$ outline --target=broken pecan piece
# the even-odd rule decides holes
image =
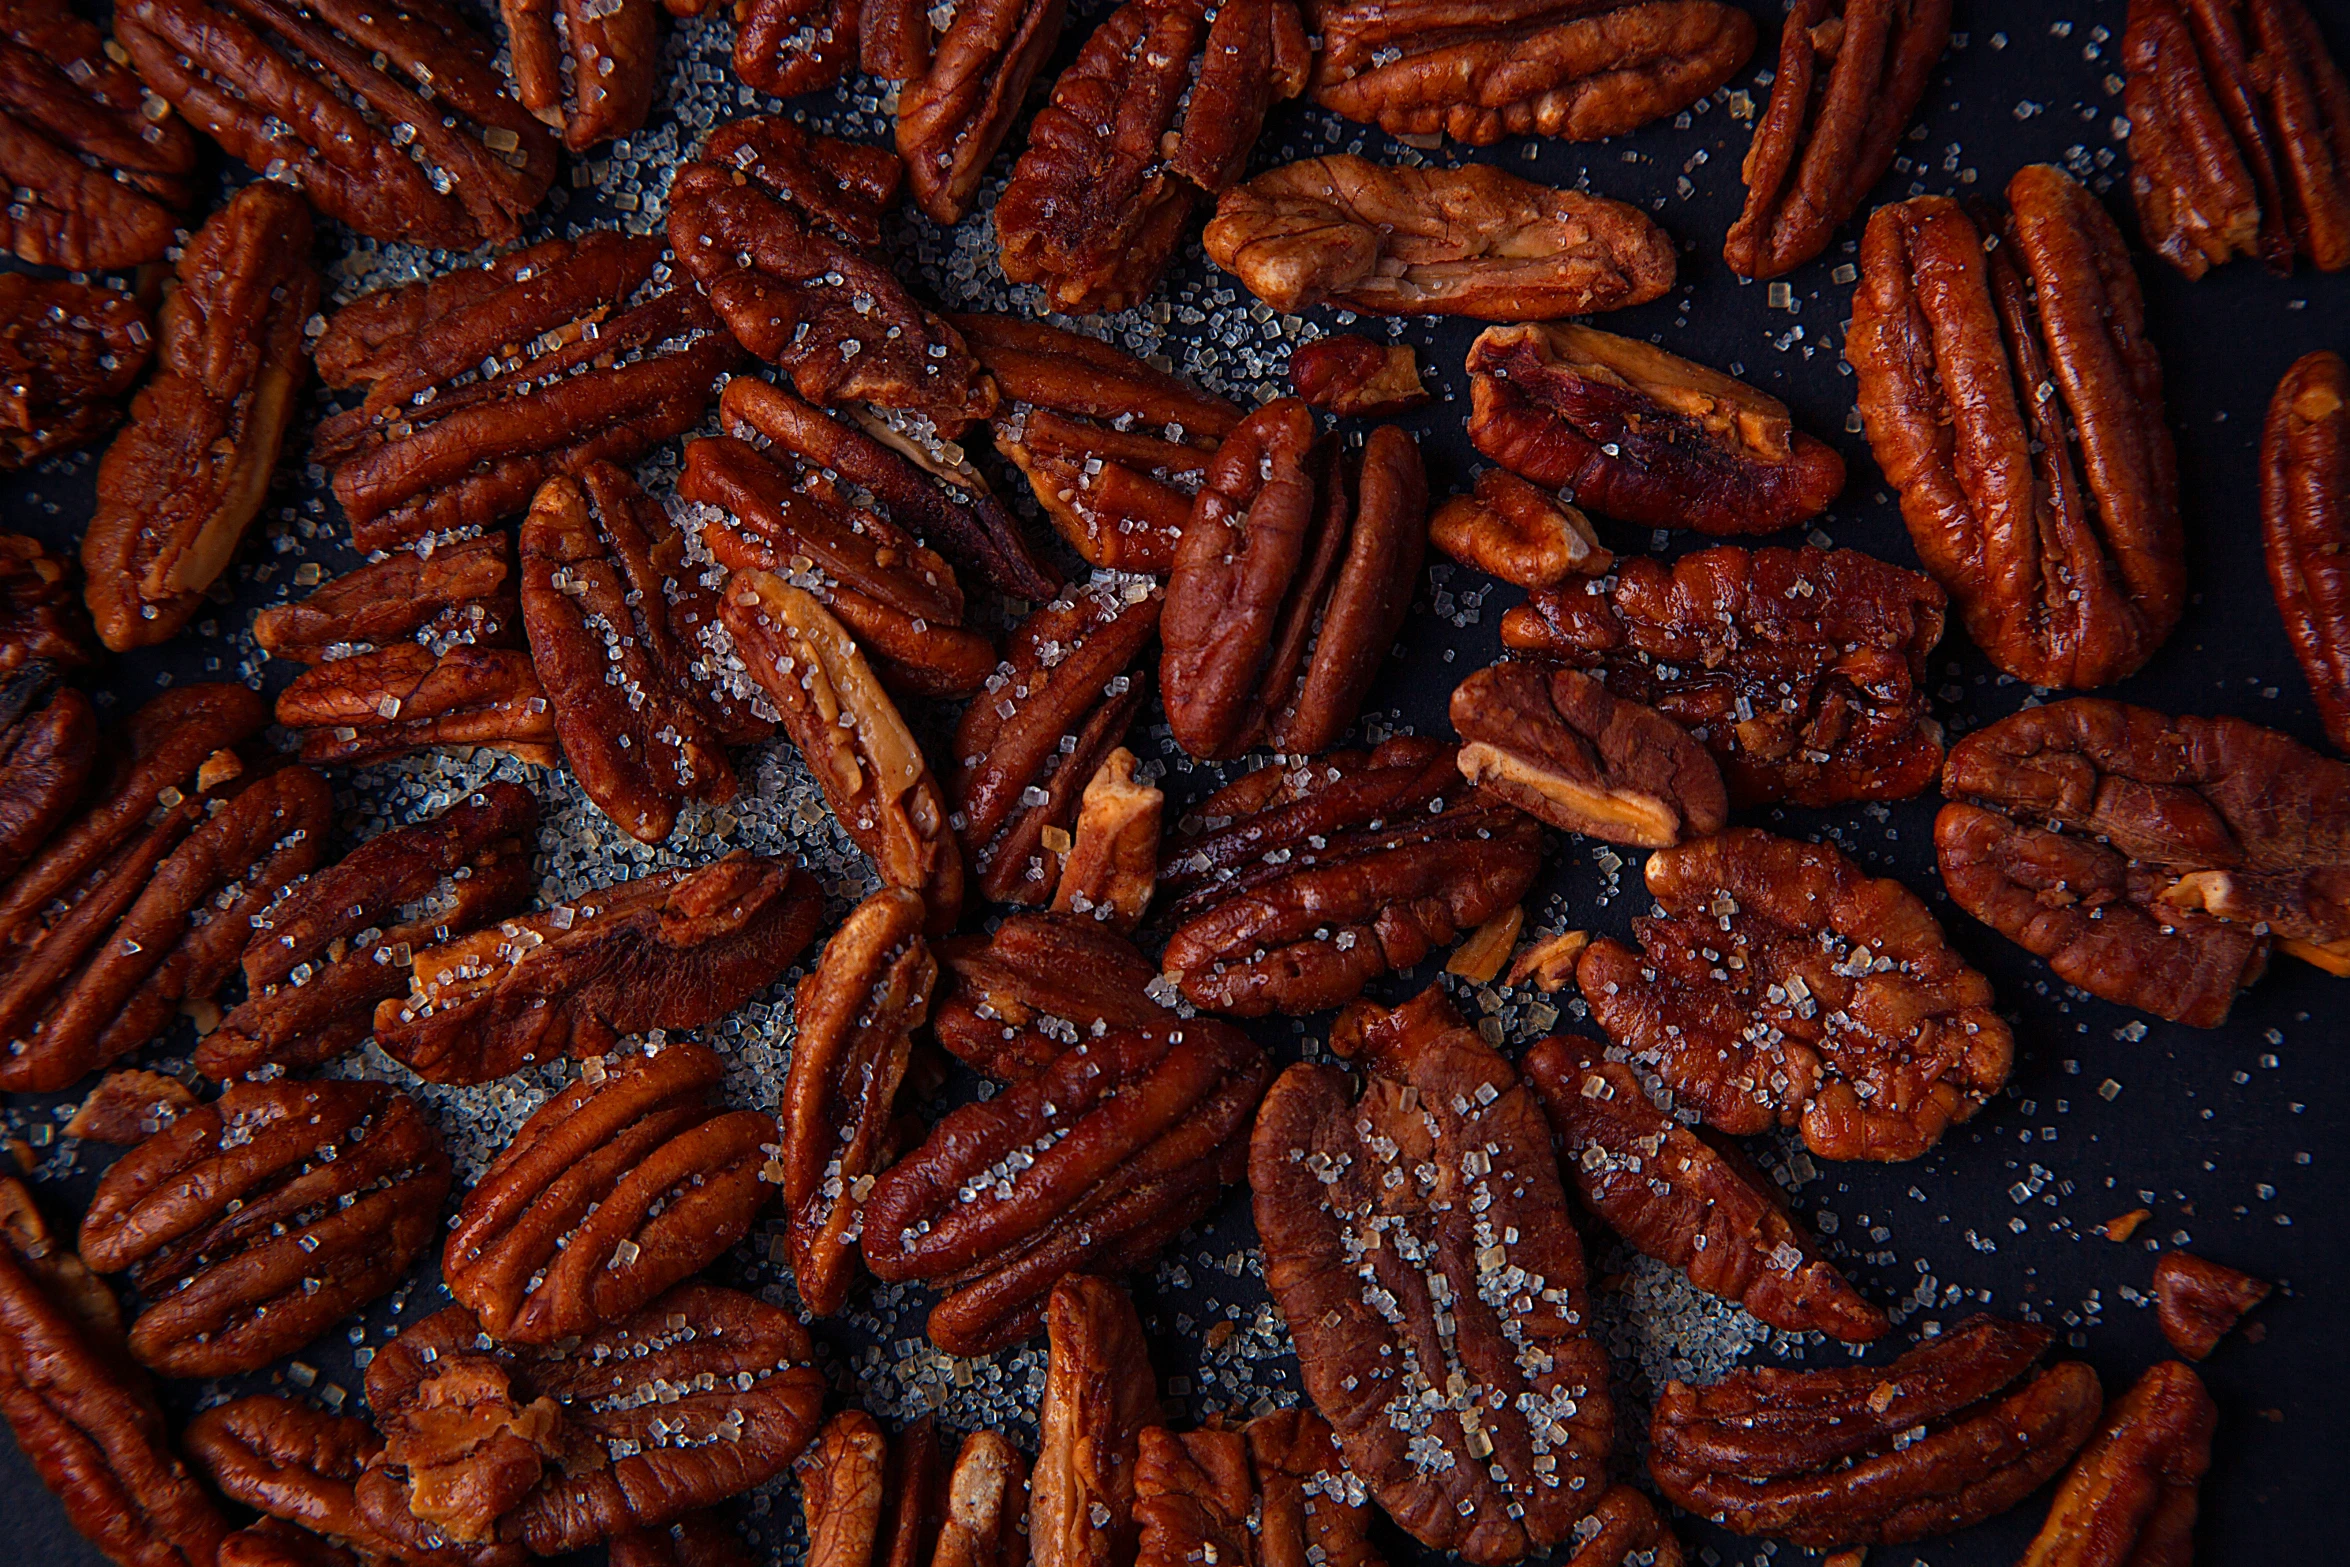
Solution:
[[[1332,1046],[1366,1067],[1359,1096],[1345,1071],[1325,1063],[1291,1066],[1273,1087],[1256,1121],[1248,1168],[1268,1287],[1291,1325],[1306,1391],[1336,1433],[1348,1467],[1414,1539],[1480,1564],[1508,1563],[1566,1540],[1604,1483],[1613,1420],[1604,1351],[1588,1334],[1584,1265],[1540,1106],[1512,1069],[1432,987],[1394,1010],[1357,1002],[1332,1029]]]
[[[2045,1523],[2019,1562],[2019,1567],[2182,1567],[2192,1559],[2199,1486],[2208,1465],[2218,1410],[2192,1369],[2174,1361],[2151,1366],[2109,1412],[2105,1426],[2074,1463],[2058,1489]]]
[[[2194,1361],[2205,1359],[2241,1318],[2267,1297],[2273,1286],[2249,1275],[2179,1250],[2169,1250],[2156,1262],[2151,1285],[2161,1332],[2177,1352]]]
[[[895,137],[916,205],[937,223],[953,226],[971,212],[983,176],[1025,104],[1036,75],[1059,43],[1066,17],[1066,0],[969,0],[952,8],[952,22],[941,32],[919,0],[867,0],[862,9],[863,45],[868,69],[899,82]]]
[[[1202,1429],[1180,1433],[1152,1425],[1141,1432],[1135,1471],[1135,1515],[1141,1527],[1137,1567],[1180,1567],[1204,1561],[1236,1567],[1287,1567],[1312,1561],[1320,1567],[1385,1567],[1368,1537],[1370,1518],[1362,1483],[1344,1469],[1330,1426],[1309,1408],[1290,1408],[1263,1415],[1234,1427],[1215,1422]]]
[[[1172,1014],[1151,995],[1159,978],[1157,967],[1126,939],[1092,918],[1045,913],[1011,915],[991,933],[952,937],[938,945],[945,978],[930,1015],[934,1036],[947,1051],[989,1076],[1008,1082],[1043,1067],[1097,1024],[1137,1030],[1172,1024]]]
[[[119,402],[135,386],[153,351],[149,313],[134,297],[112,289],[68,281],[41,280],[24,273],[0,274],[0,471],[24,468],[48,455],[92,443],[115,428],[125,416]],[[0,59],[8,45],[0,38]]]
[[[1130,934],[1141,922],[1155,888],[1164,804],[1163,791],[1136,778],[1137,759],[1121,746],[1111,751],[1084,789],[1053,903],[1054,909],[1110,923]]]
[[[1651,1424],[1650,1472],[1669,1500],[1737,1534],[1777,1536],[1808,1548],[1897,1544],[1956,1531],[2012,1507],[2058,1472],[2094,1431],[2102,1401],[2096,1375],[2086,1364],[2067,1360],[2034,1374],[2032,1367],[2054,1337],[2047,1329],[1978,1316],[1882,1368],[1858,1367],[1811,1371],[1743,1367],[1704,1389],[1671,1380],[1659,1397]]]
[[[11,677],[31,663],[45,665],[53,672],[82,667],[96,658],[95,641],[72,576],[73,562],[28,535],[0,532],[0,679]]]
[[[500,0],[517,94],[531,114],[560,134],[564,145],[575,154],[641,129],[648,116],[663,63],[655,0]]]
[[[1615,843],[1654,849],[1719,832],[1726,823],[1728,806],[1720,774],[1711,757],[1683,728],[1654,709],[1616,697],[1595,679],[1562,668],[1545,675],[1524,663],[1502,663],[1477,672],[1455,689],[1449,706],[1452,724],[1463,740],[1456,762],[1468,782],[1556,827]]]
[[[1031,1478],[1029,1546],[1034,1567],[1108,1567],[1133,1559],[1140,1532],[1134,1510],[1141,1433],[1164,1419],[1140,1318],[1123,1286],[1101,1278],[1071,1276],[1053,1288],[1046,1314],[1048,1357],[1046,1384],[1039,1410],[1039,1453]]]
[[[1027,1462],[1000,1431],[982,1430],[965,1435],[950,1465],[933,1421],[926,1416],[890,1439],[865,1411],[850,1408],[835,1416],[794,1466],[800,1479],[810,1567],[1017,1567],[1025,1555],[1019,1499],[1026,1486]]]
[[[74,688],[58,686],[49,665],[34,662],[0,676],[0,879],[11,877],[46,844],[79,803],[99,750],[97,723],[89,700]]]
[[[1503,468],[1488,468],[1477,476],[1472,495],[1454,496],[1438,507],[1430,520],[1429,541],[1454,560],[1527,588],[1551,588],[1575,576],[1597,577],[1614,565],[1614,555],[1601,546],[1587,516]]]
[[[1340,332],[1297,345],[1290,354],[1288,372],[1293,390],[1307,405],[1342,416],[1384,418],[1427,403],[1432,398],[1422,384],[1416,354],[1409,344],[1380,345],[1360,336]]]
[[[73,1114],[65,1129],[67,1135],[121,1147],[130,1147],[170,1126],[179,1116],[197,1106],[195,1094],[180,1080],[155,1071],[128,1069],[108,1072]]]
[[[780,98],[833,87],[858,59],[862,0],[733,0],[732,15],[736,30],[731,65],[744,83]]]
[[[2339,354],[2319,350],[2295,362],[2280,382],[2270,404],[2264,433],[2262,483],[2265,552],[2271,588],[2326,732],[2337,748],[2350,752],[2350,367]]]

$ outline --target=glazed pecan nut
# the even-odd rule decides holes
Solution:
[[[731,63],[737,75],[750,86],[779,97],[789,97],[834,86],[858,58],[862,0],[735,0],[732,11],[736,31]]]
[[[1614,565],[1615,557],[1600,544],[1587,516],[1507,470],[1490,467],[1477,476],[1472,494],[1449,498],[1430,516],[1429,541],[1452,559],[1521,586],[1538,589],[1554,587],[1574,576],[1598,576]]]
[[[1343,1070],[1313,1063],[1289,1067],[1268,1096],[1254,1128],[1248,1171],[1269,1288],[1292,1327],[1306,1391],[1336,1433],[1348,1467],[1414,1539],[1480,1564],[1511,1562],[1566,1539],[1603,1486],[1612,1422],[1605,1353],[1588,1335],[1584,1267],[1540,1104],[1434,987],[1392,1011],[1362,1003],[1341,1017],[1332,1044],[1368,1067],[1359,1096]]]
[[[2273,1286],[2244,1273],[2179,1250],[2170,1250],[2156,1262],[2152,1282],[2158,1324],[2175,1351],[2197,1362],[2207,1357],[2245,1315],[2267,1297]]]
[[[136,396],[127,430],[110,445],[99,466],[97,505],[81,545],[87,600],[99,635],[114,651],[164,642],[192,620],[260,508],[307,373],[302,327],[316,309],[321,284],[309,261],[312,224],[300,198],[265,182],[241,190],[190,241],[178,262],[177,283],[160,312],[160,373]]]
[[[65,1129],[67,1135],[126,1148],[156,1134],[198,1103],[192,1090],[178,1079],[153,1071],[127,1069],[108,1072],[74,1112]]]
[[[272,656],[313,666],[410,639],[436,652],[453,646],[518,647],[524,643],[511,535],[488,533],[429,548],[402,549],[320,585],[305,598],[262,608],[253,619],[254,640]]]
[[[1716,1129],[1738,1136],[1797,1125],[1813,1153],[1832,1159],[1908,1160],[1929,1150],[1950,1126],[1968,1119],[2004,1084],[2013,1056],[2012,1033],[1993,1009],[1989,982],[1952,952],[1924,903],[1894,880],[1872,878],[1835,848],[1737,829],[1651,856],[1645,883],[1663,912],[1634,921],[1640,953],[1608,939],[1593,941],[1577,965],[1581,992],[1612,1041],[1657,1068],[1678,1097]]]
[[[312,666],[280,691],[274,712],[278,722],[298,734],[302,759],[313,764],[357,766],[439,747],[501,749],[529,763],[553,768],[560,758],[554,721],[530,655],[522,649],[456,645],[437,653],[428,645],[402,642]]]
[[[2350,752],[2350,368],[2339,354],[2321,350],[2296,361],[2280,382],[2269,406],[2263,441],[2262,496],[2266,561],[2275,599],[2329,738],[2337,748]]]
[[[997,1080],[1011,1081],[1043,1066],[1098,1024],[1134,1029],[1171,1024],[1171,1014],[1153,996],[1159,977],[1157,967],[1130,943],[1095,919],[1061,914],[1013,914],[989,933],[951,937],[937,947],[945,975],[930,1016],[934,1036],[948,1052]]]
[[[1290,354],[1288,371],[1293,391],[1307,405],[1342,416],[1382,418],[1417,407],[1432,399],[1422,384],[1416,353],[1409,344],[1378,345],[1363,337],[1340,332],[1297,345]]]
[[[1385,1567],[1370,1541],[1368,1500],[1360,1481],[1345,1470],[1329,1425],[1309,1408],[1290,1408],[1263,1415],[1238,1426],[1213,1425],[1180,1434],[1155,1425],[1141,1432],[1136,1463],[1134,1512],[1140,1527],[1138,1567],[1177,1567],[1206,1560],[1238,1567],[1278,1567],[1311,1561],[1326,1567]]]
[[[88,699],[72,688],[58,686],[48,665],[35,663],[0,677],[0,878],[10,877],[39,851],[80,802],[99,750],[97,720]]]
[[[1741,168],[1747,191],[1744,207],[1724,240],[1724,258],[1733,271],[1749,278],[1776,278],[1818,255],[1886,171],[1950,38],[1950,0],[1801,0],[1785,21],[1769,102]]]
[[[1313,414],[1296,399],[1279,399],[1251,414],[1220,446],[1178,545],[1161,618],[1161,682],[1171,731],[1183,749],[1202,759],[1231,759],[1268,740],[1282,752],[1303,756],[1326,750],[1351,724],[1408,611],[1424,555],[1428,488],[1415,441],[1392,425],[1375,428],[1358,455],[1315,440]]]
[[[2161,368],[2145,330],[2143,301],[2118,231],[2095,198],[2059,169],[2035,164],[2009,182],[2010,215],[2001,234],[1987,233],[1952,199],[1926,196],[1879,208],[1868,223],[1847,351],[1873,453],[1901,495],[1903,515],[1925,566],[1953,595],[1972,637],[2002,670],[2037,685],[2087,687],[2110,683],[2138,669],[2175,627],[2187,590],[2174,449],[2162,417]]]
[[[942,34],[918,0],[869,0],[862,8],[863,44],[869,70],[899,81],[895,138],[916,206],[938,223],[952,226],[970,213],[986,169],[1002,147],[1039,71],[1060,40],[1066,17],[1065,0],[974,0],[956,7]]]
[[[1747,1161],[1682,1126],[1651,1100],[1631,1068],[1604,1058],[1595,1042],[1571,1035],[1541,1040],[1524,1058],[1523,1071],[1538,1092],[1561,1147],[1561,1167],[1591,1209],[1637,1249],[1682,1271],[1700,1288],[1740,1303],[1761,1321],[1789,1332],[1820,1332],[1843,1342],[1869,1342],[1885,1334],[1890,1322],[1826,1260]]]
[[[500,9],[509,41],[512,74],[522,106],[560,135],[565,146],[575,154],[642,128],[649,113],[662,64],[656,0],[501,0]]]
[[[707,1103],[724,1065],[707,1046],[673,1042],[605,1065],[601,1059],[531,1116],[467,1194],[444,1250],[442,1272],[451,1293],[500,1341],[548,1344],[629,1317],[657,1295],[701,1269],[746,1234],[766,1195],[760,1173],[776,1131],[773,1117],[751,1110],[727,1111]]]
[[[1027,1462],[1000,1432],[985,1429],[967,1434],[950,1463],[933,1422],[925,1416],[891,1440],[863,1410],[849,1409],[834,1417],[795,1465],[801,1486],[810,1567],[879,1567],[886,1563],[932,1563],[939,1567],[1018,1567],[1024,1551],[1020,1497],[1026,1486]]]
[[[22,534],[0,533],[0,679],[5,679],[36,663],[55,673],[89,664],[96,656],[95,642],[72,577],[72,560],[53,552],[38,539]]]
[[[377,1044],[428,1081],[477,1084],[508,1075],[526,1063],[568,1053],[581,1059],[606,1053],[624,1036],[654,1029],[691,1030],[713,1023],[771,985],[814,938],[822,899],[812,877],[794,864],[735,852],[703,867],[658,872],[592,892],[576,903],[513,919],[415,954],[409,995],[380,1002],[374,1019]]]
[[[323,212],[368,237],[460,251],[512,240],[554,180],[558,147],[543,125],[511,95],[493,62],[491,45],[457,11],[434,0],[282,0],[131,0],[114,19],[118,35],[140,77],[192,125],[257,172],[294,186]]]
[[[1142,1433],[1164,1419],[1143,1328],[1130,1297],[1121,1285],[1101,1278],[1071,1276],[1053,1288],[1046,1313],[1048,1340],[1046,1384],[1039,1408],[1039,1454],[1030,1480],[1029,1547],[1034,1567],[1105,1567],[1134,1558],[1140,1531],[1135,1515],[1137,1468]]]
[[[124,417],[119,403],[137,381],[153,350],[148,311],[131,295],[88,284],[37,279],[25,273],[0,274],[0,471],[23,468],[50,454],[89,444],[111,431]]]
[[[1748,805],[1785,801],[1814,807],[1912,797],[1934,782],[1943,753],[1927,691],[1927,658],[1942,636],[1946,599],[1933,580],[1853,550],[1724,546],[1688,554],[1669,565],[1648,557],[1624,559],[1609,580],[1535,592],[1503,615],[1502,644],[1522,656],[1588,669],[1618,697],[1656,707],[1699,738],[1720,762],[1733,802]]]
[[[2058,1489],[2047,1518],[2018,1567],[2126,1567],[2130,1565],[2190,1562],[2200,1482],[2207,1468],[2218,1409],[2192,1369],[2174,1361],[2151,1366],[2110,1410],[2105,1426],[2080,1455]]]
[[[1485,165],[1387,167],[1344,153],[1276,167],[1222,194],[1202,239],[1208,255],[1265,302],[1285,312],[1325,303],[1377,314],[1461,316],[1490,321],[1523,321],[1582,315],[1643,303],[1670,289],[1676,269],[1671,238],[1640,210],[1606,198],[1534,184]]]
[[[1053,909],[1107,922],[1129,934],[1139,925],[1154,892],[1164,807],[1164,791],[1136,777],[1137,758],[1121,746],[1111,751],[1084,789],[1053,901]]]
[[[1771,1534],[1813,1549],[1904,1543],[1961,1529],[2013,1506],[2056,1474],[2094,1432],[2102,1401],[2095,1373],[2078,1361],[2032,1371],[2053,1333],[2038,1327],[1978,1316],[1886,1366],[1810,1371],[1739,1369],[1705,1389],[1669,1381],[1651,1419],[1650,1472],[1669,1500],[1738,1534]]]

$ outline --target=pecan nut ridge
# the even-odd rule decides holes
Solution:
[[[892,1440],[864,1410],[848,1409],[833,1417],[795,1465],[800,1483],[811,1567],[870,1567],[879,1562],[931,1562],[943,1567],[1017,1567],[1024,1550],[1018,1501],[1026,1486],[1028,1463],[1000,1432],[980,1429],[965,1436],[950,1463],[932,1418],[924,1416]]]
[[[884,32],[906,44],[878,73],[900,80],[895,137],[916,205],[937,223],[951,226],[970,214],[984,173],[1007,138],[1035,78],[1059,42],[1066,21],[1066,0],[977,0],[955,7],[952,22],[941,36],[918,0],[871,0],[864,19],[867,53],[874,53]]]
[[[858,59],[862,0],[735,0],[732,12],[736,30],[731,62],[738,77],[750,86],[779,97],[789,97],[834,86]]]
[[[96,717],[89,700],[74,688],[56,686],[49,666],[35,662],[0,677],[0,878],[9,878],[44,847],[80,803],[100,748]]]
[[[2166,1251],[2155,1266],[2152,1283],[2159,1327],[2174,1349],[2191,1360],[2200,1361],[2207,1357],[2246,1314],[2267,1297],[2273,1287],[2263,1280],[2182,1251]]]
[[[1328,1424],[1308,1408],[1291,1408],[1228,1427],[1217,1420],[1195,1431],[1175,1432],[1155,1425],[1141,1431],[1135,1471],[1135,1515],[1140,1526],[1137,1567],[1174,1567],[1207,1559],[1247,1567],[1308,1561],[1333,1567],[1385,1567],[1369,1540],[1368,1495],[1359,1479],[1346,1470]]]
[[[1134,1558],[1140,1531],[1135,1515],[1137,1464],[1143,1432],[1164,1419],[1141,1321],[1123,1285],[1099,1278],[1071,1276],[1053,1288],[1046,1314],[1048,1358],[1045,1390],[1039,1406],[1039,1453],[1030,1479],[1029,1546],[1034,1567],[1108,1567]]]
[[[2269,406],[2263,441],[2262,498],[2266,562],[2273,593],[2328,737],[2339,750],[2350,751],[2350,368],[2339,354],[2321,350],[2298,359],[2281,380]]]
[[[125,417],[119,403],[137,382],[153,350],[148,311],[134,297],[108,288],[10,273],[0,277],[0,421],[0,471],[21,469],[51,454],[88,444],[110,432]]]
[[[2174,1361],[2151,1366],[2109,1412],[2104,1428],[2079,1456],[2058,1489],[2045,1522],[2019,1562],[2019,1567],[2122,1567],[2191,1561],[2200,1482],[2208,1466],[2218,1408],[2192,1369]]]
[[[1085,787],[1053,900],[1054,910],[1103,921],[1128,934],[1141,924],[1155,888],[1164,804],[1164,791],[1137,778],[1137,758],[1122,746],[1111,751]]]
[[[641,129],[649,113],[662,64],[656,0],[623,0],[599,5],[585,0],[501,0],[500,9],[507,33],[517,93],[524,107],[560,135],[566,148],[575,154]]]
[[[1154,963],[1102,921],[1060,913],[1007,916],[991,934],[951,937],[937,946],[945,977],[930,1012],[933,1035],[948,1052],[996,1080],[1010,1082],[1047,1064],[1096,1025],[1141,1029],[1171,1025],[1175,1014],[1156,997],[1166,990]]]

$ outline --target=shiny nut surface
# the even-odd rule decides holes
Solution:
[[[2150,1367],[2109,1411],[2106,1424],[2063,1479],[2041,1529],[2019,1561],[2019,1567],[2160,1567],[2191,1562],[2200,1482],[2208,1465],[2218,1408],[2192,1369],[2173,1360]]]
[[[1163,1415],[1142,1324],[1123,1286],[1100,1278],[1070,1277],[1053,1289],[1046,1315],[1048,1338],[1046,1383],[1039,1410],[1039,1454],[1030,1478],[1029,1545],[1034,1567],[1108,1567],[1132,1557],[1141,1531],[1135,1513],[1138,1457],[1143,1429],[1158,1425]]]
[[[1065,0],[982,0],[956,9],[942,32],[918,0],[868,0],[862,7],[863,44],[869,70],[900,81],[895,140],[916,206],[935,221],[951,226],[969,214],[988,166],[1007,139],[1038,72],[1060,42],[1066,15]]]
[[[1137,1567],[1174,1567],[1205,1560],[1251,1567],[1312,1561],[1324,1567],[1385,1567],[1369,1538],[1370,1515],[1362,1483],[1346,1471],[1328,1423],[1309,1408],[1289,1408],[1232,1426],[1219,1423],[1184,1433],[1153,1425],[1141,1432],[1135,1478],[1135,1513],[1140,1526]]]
[[[1288,368],[1292,388],[1307,405],[1343,416],[1382,418],[1425,404],[1432,397],[1423,385],[1416,352],[1409,344],[1380,345],[1354,334],[1338,333],[1296,345],[1291,351]]]
[[[656,0],[620,0],[615,4],[594,4],[581,0],[501,0],[500,11],[505,25],[518,97],[534,116],[560,134],[566,148],[575,154],[642,128],[650,111],[662,64]]]
[[[0,277],[0,415],[0,471],[20,469],[52,453],[88,444],[114,429],[124,417],[120,402],[136,383],[154,348],[149,312],[132,296],[108,288],[10,273]]]
[[[1430,519],[1429,542],[1452,559],[1526,588],[1552,588],[1575,576],[1598,576],[1616,560],[1600,543],[1587,516],[1503,468],[1490,468],[1478,474],[1472,494],[1451,497],[1439,506]]]
[[[1129,1028],[1171,1025],[1174,1014],[1154,996],[1162,992],[1157,966],[1105,922],[1064,912],[1009,915],[992,932],[951,937],[937,948],[945,973],[930,1017],[934,1036],[947,1051],[989,1076],[1006,1082],[1039,1069],[1099,1023]]]
[[[2337,749],[2350,750],[2350,367],[2339,354],[2321,350],[2298,359],[2281,380],[2269,406],[2262,450],[2262,501],[2266,562],[2276,602],[2327,733]]]
[[[2156,1262],[2152,1283],[2158,1326],[2175,1351],[2196,1362],[2205,1359],[2248,1312],[2266,1299],[2273,1287],[2265,1281],[2183,1251],[2169,1250]]]

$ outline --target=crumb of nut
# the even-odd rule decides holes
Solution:
[[[2152,1217],[2151,1210],[2141,1207],[2108,1220],[2101,1229],[2108,1240],[2118,1243],[2128,1241],[2143,1223]]]
[[[1523,905],[1514,905],[1477,928],[1454,952],[1445,967],[1448,972],[1480,984],[1489,983],[1500,973],[1524,920]]]
[[[1854,1548],[1833,1553],[1824,1560],[1821,1567],[1863,1567],[1866,1557],[1866,1548]]]
[[[183,1111],[196,1105],[195,1094],[178,1080],[153,1071],[124,1070],[107,1074],[78,1108],[65,1127],[68,1136],[128,1147],[168,1125]]]
[[[1299,398],[1312,406],[1343,416],[1384,417],[1427,403],[1432,398],[1423,385],[1415,350],[1408,344],[1377,344],[1362,336],[1340,333],[1299,345],[1292,351],[1288,367],[1291,383]]]
[[[1591,940],[1590,932],[1571,930],[1538,938],[1519,949],[1508,970],[1507,983],[1513,987],[1531,986],[1548,994],[1563,989],[1573,982],[1576,963]]]

